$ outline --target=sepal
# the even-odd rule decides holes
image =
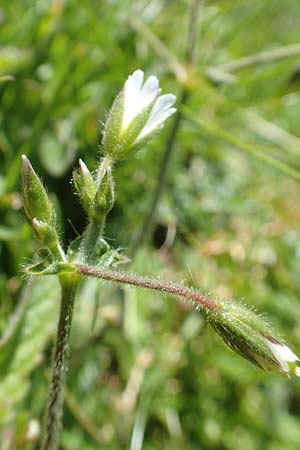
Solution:
[[[74,186],[82,204],[84,209],[87,214],[91,214],[90,213],[93,207],[96,190],[95,182],[91,173],[84,162],[80,158],[79,163],[79,168],[73,171],[73,180]]]
[[[110,167],[108,168],[105,173],[100,183],[100,185],[96,193],[94,203],[94,211],[93,213],[95,218],[98,218],[101,222],[112,208],[115,200],[114,183]]]

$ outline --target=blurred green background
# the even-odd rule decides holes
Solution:
[[[84,229],[85,219],[70,184],[72,169],[80,157],[93,168],[99,155],[102,125],[111,104],[128,75],[138,67],[160,78],[163,91],[177,94],[180,99],[185,88],[190,92],[184,108],[177,104],[182,114],[166,178],[166,186],[153,218],[154,228],[140,244],[128,270],[194,285],[213,296],[241,299],[267,314],[294,351],[299,353],[300,333],[300,209],[300,128],[300,6],[298,0],[200,0],[194,56],[189,72],[188,86],[182,87],[181,71],[184,67],[191,1],[157,0],[37,0],[3,0],[0,7],[0,173],[0,309],[0,434],[1,450],[36,449],[50,376],[49,370],[58,312],[59,290],[54,277],[26,282],[21,267],[31,261],[38,244],[23,217],[19,193],[20,155],[25,152],[59,203],[62,221],[61,235],[66,245]],[[263,373],[226,348],[197,312],[173,300],[154,293],[89,281],[83,285],[77,300],[73,327],[61,450],[125,449],[166,450],[294,450],[300,448],[300,381]],[[117,201],[106,226],[106,237],[111,244],[126,253],[141,229],[151,204],[161,163],[174,118],[146,150],[116,167]],[[247,62],[239,58],[262,52],[268,52]]]

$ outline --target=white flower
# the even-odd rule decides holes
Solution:
[[[142,70],[136,70],[126,81],[122,90],[116,98],[111,109],[106,122],[102,142],[102,146],[104,153],[108,154],[116,161],[126,158],[140,149],[144,141],[148,139],[155,132],[163,127],[168,117],[172,115],[177,110],[173,107],[176,97],[171,94],[160,95],[161,91],[158,78],[152,75],[144,82],[144,74]]]
[[[282,343],[276,340],[273,342],[266,338],[265,339],[266,343],[270,350],[281,367],[281,371],[287,375],[294,374],[300,377],[300,367],[295,366],[299,362],[299,358],[291,351],[291,349]]]
[[[148,107],[152,104],[153,105],[146,122],[144,126],[135,139],[134,144],[135,144],[148,136],[156,130],[161,129],[169,116],[176,112],[176,108],[172,107],[176,99],[176,95],[170,94],[160,95],[159,80],[153,75],[148,78],[143,85],[144,75],[143,70],[136,70],[133,74],[129,76],[124,86],[124,108],[121,128],[121,132],[124,132],[134,119],[138,116]]]

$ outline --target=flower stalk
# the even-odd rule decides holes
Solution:
[[[145,288],[155,290],[189,300],[197,307],[207,314],[212,314],[218,312],[218,306],[216,302],[201,293],[197,290],[173,283],[169,283],[158,280],[131,274],[125,272],[109,270],[98,267],[94,267],[80,264],[76,264],[75,267],[79,275],[89,276],[99,278],[106,280]]]

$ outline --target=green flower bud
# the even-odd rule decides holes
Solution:
[[[92,175],[87,167],[84,162],[80,158],[79,163],[79,169],[73,171],[73,180],[75,188],[85,211],[88,215],[90,213],[93,207],[96,190],[95,183]]]
[[[100,183],[100,185],[95,195],[94,208],[95,217],[102,221],[103,219],[113,207],[115,199],[114,188],[114,183],[110,168],[108,168]]]
[[[106,122],[102,143],[104,153],[109,155],[115,160],[123,159],[140,149],[143,144],[156,132],[163,127],[166,120],[170,116],[177,110],[171,107],[177,98],[172,94],[160,95],[159,80],[154,76],[150,76],[143,85],[144,73],[140,70],[136,70],[126,81],[123,89],[116,98],[113,105]]]
[[[267,371],[273,371],[288,376],[293,374],[300,376],[299,358],[284,344],[283,344],[269,324],[264,321],[262,317],[250,310],[240,303],[222,300],[218,302],[219,310],[209,317],[209,321],[215,330],[229,347],[254,364]]]
[[[30,222],[35,218],[49,224],[54,224],[55,220],[55,211],[46,191],[40,179],[34,170],[30,162],[25,155],[22,155],[22,166],[21,170],[22,180],[22,191],[24,203],[25,214]]]

